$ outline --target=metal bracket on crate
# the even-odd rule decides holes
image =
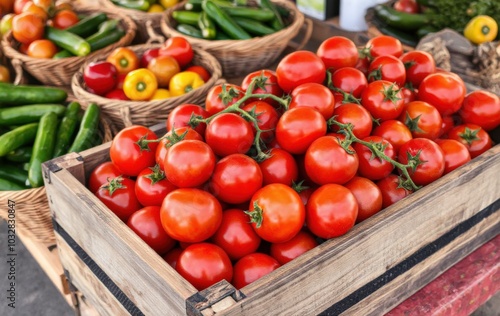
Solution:
[[[240,300],[246,297],[243,293],[238,290],[232,285],[225,280],[222,280],[206,289],[195,294],[188,298],[186,302],[187,315],[212,315],[217,313],[217,309],[216,305],[221,304],[221,310],[230,306]],[[211,308],[213,310],[207,313],[207,309]]]

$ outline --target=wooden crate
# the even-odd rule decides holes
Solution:
[[[83,185],[90,171],[100,163],[109,159],[109,142],[80,154],[70,154],[44,164],[45,183],[54,224],[60,257],[70,281],[102,315],[270,315],[305,315],[321,313],[325,315],[351,314],[362,315],[380,315],[394,307],[478,247],[498,234],[500,227],[500,144],[470,162],[358,225],[344,236],[327,241],[277,270],[238,291],[225,281],[199,292],[167,264]],[[159,135],[165,132],[160,125],[153,128]]]

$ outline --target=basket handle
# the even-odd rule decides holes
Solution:
[[[295,50],[301,50],[308,42],[312,34],[313,28],[313,22],[310,18],[305,18],[302,28],[305,26],[305,33],[301,42],[299,43],[295,43],[291,42],[290,41],[289,46]]]
[[[120,115],[124,124],[125,127],[128,127],[133,125],[132,120],[131,122],[130,110],[129,106],[125,106],[120,108]]]
[[[165,42],[165,38],[162,36],[156,33],[152,25],[152,21],[151,20],[147,20],[149,21],[146,21],[146,30],[148,34],[148,39],[146,42],[146,44],[152,44],[154,43],[161,44]]]
[[[16,58],[12,58],[11,61],[12,68],[14,69],[15,75],[14,85],[18,85],[23,83],[23,74],[22,61]]]

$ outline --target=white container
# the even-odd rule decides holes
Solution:
[[[374,6],[377,4],[387,2],[383,0],[340,0],[340,7],[339,24],[341,28],[347,31],[351,31],[355,32],[362,31],[366,31],[368,28],[365,19],[366,10],[370,7]]]

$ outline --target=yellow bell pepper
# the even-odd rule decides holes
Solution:
[[[128,73],[124,79],[123,88],[125,94],[130,100],[139,101],[149,100],[155,93],[158,87],[157,79],[153,73],[149,70],[144,68],[139,68],[141,69],[134,70]]]
[[[179,96],[189,92],[201,86],[205,83],[198,73],[190,71],[184,71],[176,74],[170,79],[169,86],[169,90],[172,97]]]
[[[170,97],[172,97],[171,96],[169,91],[165,89],[157,89],[157,90],[153,96],[152,96],[150,100],[159,100],[166,99]]]
[[[479,44],[492,41],[496,38],[498,31],[498,25],[496,21],[492,17],[484,15],[480,15],[471,19],[468,23],[464,29],[464,36],[473,43]]]

